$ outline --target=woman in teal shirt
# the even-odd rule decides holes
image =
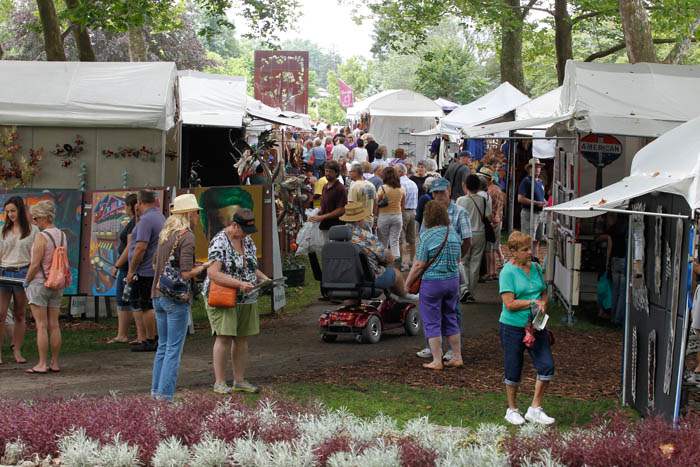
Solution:
[[[541,403],[545,390],[554,373],[554,365],[547,330],[535,331],[535,344],[527,349],[537,371],[537,378],[533,400],[524,418],[517,409],[516,396],[521,377],[524,351],[526,347],[523,341],[525,334],[525,328],[531,320],[532,310],[546,309],[546,287],[541,268],[538,264],[532,261],[531,250],[532,238],[528,235],[515,230],[509,237],[507,244],[513,255],[513,259],[504,265],[499,277],[499,289],[503,303],[502,310],[499,321],[499,332],[504,354],[505,383],[508,406],[505,418],[510,424],[521,425],[527,420],[534,423],[549,425],[556,421],[542,410]]]

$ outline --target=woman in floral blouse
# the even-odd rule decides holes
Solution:
[[[269,280],[258,268],[255,243],[249,235],[257,231],[252,211],[248,209],[239,209],[232,217],[231,224],[215,235],[209,245],[208,258],[211,262],[203,293],[207,298],[211,281],[225,287],[231,287],[238,290],[237,305],[233,308],[214,308],[207,306],[207,313],[215,340],[213,350],[213,363],[215,376],[214,393],[227,394],[233,391],[249,392],[254,393],[259,391],[258,387],[246,381],[244,376],[248,359],[248,348],[247,337],[259,334],[259,319],[256,304],[257,294],[248,294],[258,281]],[[226,366],[229,350],[232,357],[234,384],[230,388],[226,383]]]

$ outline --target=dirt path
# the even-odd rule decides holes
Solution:
[[[320,342],[317,326],[317,317],[329,304],[314,304],[293,316],[267,321],[261,330],[261,334],[250,342],[251,357],[249,379],[259,384],[269,384],[278,377],[356,363],[369,360],[391,358],[413,353],[424,345],[422,336],[409,337],[397,330],[385,334],[381,342],[375,345],[358,344],[347,338],[332,344]],[[8,398],[25,398],[55,396],[71,396],[76,394],[105,395],[112,391],[139,393],[149,393],[153,353],[133,353],[123,349],[72,355],[62,358],[62,370],[60,374],[28,375],[23,372],[29,365],[4,364],[0,369],[0,396]],[[211,361],[211,339],[198,335],[187,342],[183,355],[178,384],[179,388],[195,388],[209,386],[213,380]],[[465,337],[474,337],[487,332],[496,332],[499,307],[496,283],[482,284],[477,294],[478,304],[463,306]]]

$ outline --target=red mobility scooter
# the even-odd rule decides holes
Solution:
[[[369,267],[366,256],[357,245],[351,243],[351,231],[349,225],[332,226],[329,232],[329,242],[323,246],[322,254],[321,289],[325,296],[331,299],[343,300],[345,304],[335,309],[322,313],[319,319],[319,326],[322,340],[326,342],[335,342],[340,335],[352,335],[358,342],[375,344],[379,342],[383,332],[393,329],[403,329],[407,335],[414,336],[419,333],[419,315],[415,304],[399,302],[391,298],[389,292],[374,287],[374,277]],[[383,294],[385,299],[379,300]]]

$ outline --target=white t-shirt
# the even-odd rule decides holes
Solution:
[[[363,147],[361,148],[356,146],[353,150],[354,161],[360,163],[362,163],[368,160],[368,154],[367,150]]]
[[[332,154],[332,159],[336,161],[337,161],[341,158],[345,158],[347,155],[349,151],[347,147],[343,144],[338,144],[333,147]]]

